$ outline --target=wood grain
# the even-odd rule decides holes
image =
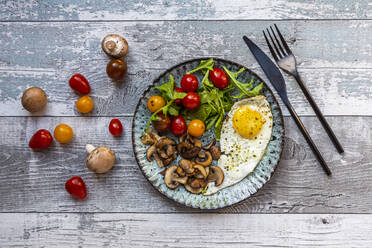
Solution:
[[[349,1],[350,0],[328,1],[314,0],[310,2],[305,0],[283,1],[285,0],[273,1],[268,0],[252,1],[232,1],[228,2],[221,0],[196,0],[184,1],[180,0],[170,1],[163,1],[159,0],[151,1],[126,1],[124,5],[120,0],[108,1],[104,1],[94,0],[89,2],[68,0],[62,2],[55,0],[51,0],[46,2],[33,0],[7,1],[1,1],[0,20],[32,21],[43,20],[90,20],[94,21],[101,20],[195,20],[216,19],[221,20],[242,19],[246,20],[255,19],[360,19],[372,18],[372,10],[371,6],[367,0]]]
[[[107,126],[111,118],[103,117],[82,117],[78,118],[60,117],[2,117],[0,121],[0,126],[6,131],[0,133],[0,202],[0,212],[146,212],[163,213],[196,211],[177,205],[163,197],[148,183],[139,170],[132,154],[131,135],[131,117],[121,118],[125,132],[122,137],[115,138],[109,134]],[[285,120],[286,136],[285,146],[281,162],[271,181],[251,199],[232,207],[220,210],[217,212],[252,213],[371,213],[372,205],[370,200],[372,196],[369,180],[372,175],[372,132],[371,125],[372,117],[326,117],[345,148],[345,155],[339,155],[334,148],[315,117],[302,117],[304,123],[333,171],[333,177],[329,178],[323,172],[292,119],[288,116]],[[37,129],[44,128],[51,130],[59,123],[69,124],[75,130],[75,137],[71,143],[64,145],[54,143],[51,148],[41,151],[33,151],[27,147],[28,140]],[[86,143],[110,146],[117,154],[117,163],[111,172],[101,175],[95,175],[86,168],[84,147]],[[64,191],[64,184],[67,179],[76,175],[81,176],[86,182],[88,189],[88,198],[83,201],[74,200]]]
[[[272,215],[242,214],[238,215],[224,214],[88,214],[61,214],[31,213],[27,214],[0,214],[0,223],[6,223],[6,225],[0,225],[0,241],[3,247],[131,247],[188,247],[196,248],[209,247],[213,248],[226,247],[331,247],[372,247],[372,239],[370,235],[372,222],[372,215],[333,215],[329,214],[289,215],[278,214]]]
[[[245,34],[257,41],[258,45],[268,52],[264,43],[261,30],[270,25],[272,21],[211,21],[205,22],[197,21],[163,22],[120,22],[76,23],[66,22],[49,23],[12,22],[0,23],[0,44],[3,48],[0,57],[0,116],[30,116],[22,107],[20,101],[23,91],[29,86],[39,86],[47,91],[49,103],[47,109],[43,112],[35,115],[62,116],[80,116],[74,108],[74,103],[78,97],[68,86],[68,79],[75,73],[83,73],[92,85],[92,95],[97,106],[90,116],[125,116],[133,114],[135,105],[145,88],[164,70],[187,59],[211,56],[222,57],[245,65],[263,76],[261,70],[240,37]],[[280,26],[299,62],[299,71],[321,109],[327,115],[372,115],[372,93],[370,85],[372,74],[371,49],[372,21],[296,21],[280,22]],[[101,52],[100,43],[104,33],[120,33],[127,38],[130,46],[130,52],[127,58],[129,73],[122,83],[113,83],[106,75],[105,68],[109,59]],[[299,115],[313,115],[312,111],[293,79],[286,76],[290,98]]]
[[[283,247],[371,247],[372,208],[370,179],[372,175],[372,90],[371,86],[372,70],[371,54],[372,6],[369,0],[312,0],[245,1],[205,0],[99,1],[76,1],[0,0],[0,127],[0,247],[7,247]],[[326,177],[290,117],[285,118],[286,140],[282,159],[271,181],[253,197],[233,207],[207,213],[179,206],[157,193],[142,175],[135,162],[131,145],[131,124],[134,108],[143,90],[166,68],[192,58],[214,56],[236,61],[264,75],[240,37],[246,34],[268,53],[261,31],[272,24],[274,19],[277,23],[297,58],[301,75],[347,151],[342,155],[337,154],[294,81],[286,76],[289,97],[334,172],[333,178]],[[100,42],[106,33],[119,33],[129,41],[130,52],[126,59],[130,72],[123,82],[113,83],[105,75],[105,66],[109,60],[100,50]],[[45,151],[31,151],[27,145],[29,139],[38,128],[53,129],[58,123],[67,123],[73,127],[75,136],[71,143],[64,145],[55,143]],[[85,143],[110,146],[117,154],[117,163],[112,171],[103,175],[96,175],[85,168]],[[73,107],[78,97],[66,84],[73,73],[82,73],[89,79],[96,108],[91,114],[81,116]],[[47,91],[49,102],[47,109],[33,117],[21,107],[20,99],[24,90],[31,86],[38,86]],[[74,200],[64,190],[65,180],[76,175],[83,176],[88,188],[88,198],[83,201]],[[110,135],[107,126],[113,116],[119,116],[123,123],[125,132],[122,137],[115,138]],[[285,214],[281,213],[308,213],[304,214]]]

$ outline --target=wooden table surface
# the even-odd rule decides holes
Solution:
[[[372,4],[370,0],[312,0],[273,1],[269,0],[233,1],[220,0],[88,1],[14,1],[0,0],[0,247],[245,247],[249,246],[266,247],[372,247],[372,44]],[[261,30],[277,22],[297,58],[300,73],[345,149],[343,156],[337,153],[294,80],[285,75],[289,98],[333,171],[332,178],[325,175],[286,109],[281,104],[285,119],[286,136],[283,157],[271,181],[253,197],[235,206],[215,211],[200,211],[180,206],[166,199],[153,189],[140,172],[133,156],[131,141],[131,123],[135,106],[141,94],[164,69],[188,59],[211,56],[232,60],[251,68],[266,80],[262,71],[241,38],[244,34],[254,40],[264,51],[268,52]],[[122,83],[114,84],[106,75],[105,68],[109,59],[100,48],[101,39],[108,33],[119,33],[129,41],[130,53],[125,59],[128,64],[128,74]],[[53,144],[51,148],[41,151],[32,151],[28,146],[28,140],[37,129],[45,128],[51,130],[59,123],[69,124],[75,130],[75,138],[67,145]],[[110,146],[117,154],[117,163],[111,171],[103,175],[96,175],[86,169],[84,147],[86,143]],[[77,97],[68,86],[68,78],[75,73],[83,73],[90,82],[96,107],[91,114],[81,115],[73,108]],[[20,99],[24,90],[32,85],[43,88],[48,96],[48,106],[44,112],[32,115],[22,108]],[[64,182],[76,174],[86,181],[89,196],[83,201],[74,200],[65,192]],[[125,133],[119,138],[113,138],[108,131],[108,122],[115,117],[123,122]]]

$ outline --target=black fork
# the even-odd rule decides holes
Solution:
[[[314,100],[307,88],[305,84],[302,80],[297,70],[297,66],[295,57],[286,42],[278,28],[276,24],[274,24],[276,31],[278,34],[280,41],[278,39],[271,25],[270,27],[270,31],[267,27],[266,32],[268,33],[271,43],[270,42],[264,30],[263,32],[264,36],[271,53],[279,67],[286,72],[291,75],[295,78],[303,93],[306,97],[326,132],[339,153],[343,153],[345,151],[331,128],[317,105]],[[273,45],[272,47],[271,42]]]

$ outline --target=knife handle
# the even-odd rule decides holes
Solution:
[[[306,86],[297,71],[295,74],[294,72],[294,76],[300,87],[306,97],[313,109],[321,123],[328,135],[334,145],[339,153],[343,153],[344,151],[343,147],[342,146],[331,128],[321,112],[319,108],[312,97]]]
[[[296,124],[300,130],[303,135],[310,146],[317,159],[321,165],[323,169],[328,176],[331,176],[332,173],[328,166],[317,147],[311,138],[305,127],[295,111],[292,106],[289,102],[284,101],[285,104],[289,111],[291,115],[294,119]]]

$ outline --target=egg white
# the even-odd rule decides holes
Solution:
[[[222,189],[233,185],[239,182],[252,172],[265,154],[267,146],[271,138],[273,122],[273,118],[270,106],[265,96],[260,95],[255,97],[247,98],[235,103],[224,120],[221,132],[220,143],[222,154],[217,165],[224,171],[224,180],[222,184],[216,187],[214,182],[208,184],[208,187],[204,195],[210,195],[215,193]],[[262,116],[264,120],[263,128],[257,136],[252,139],[245,138],[235,131],[232,120],[235,112],[237,109],[244,106],[247,106],[253,110],[259,112]]]

